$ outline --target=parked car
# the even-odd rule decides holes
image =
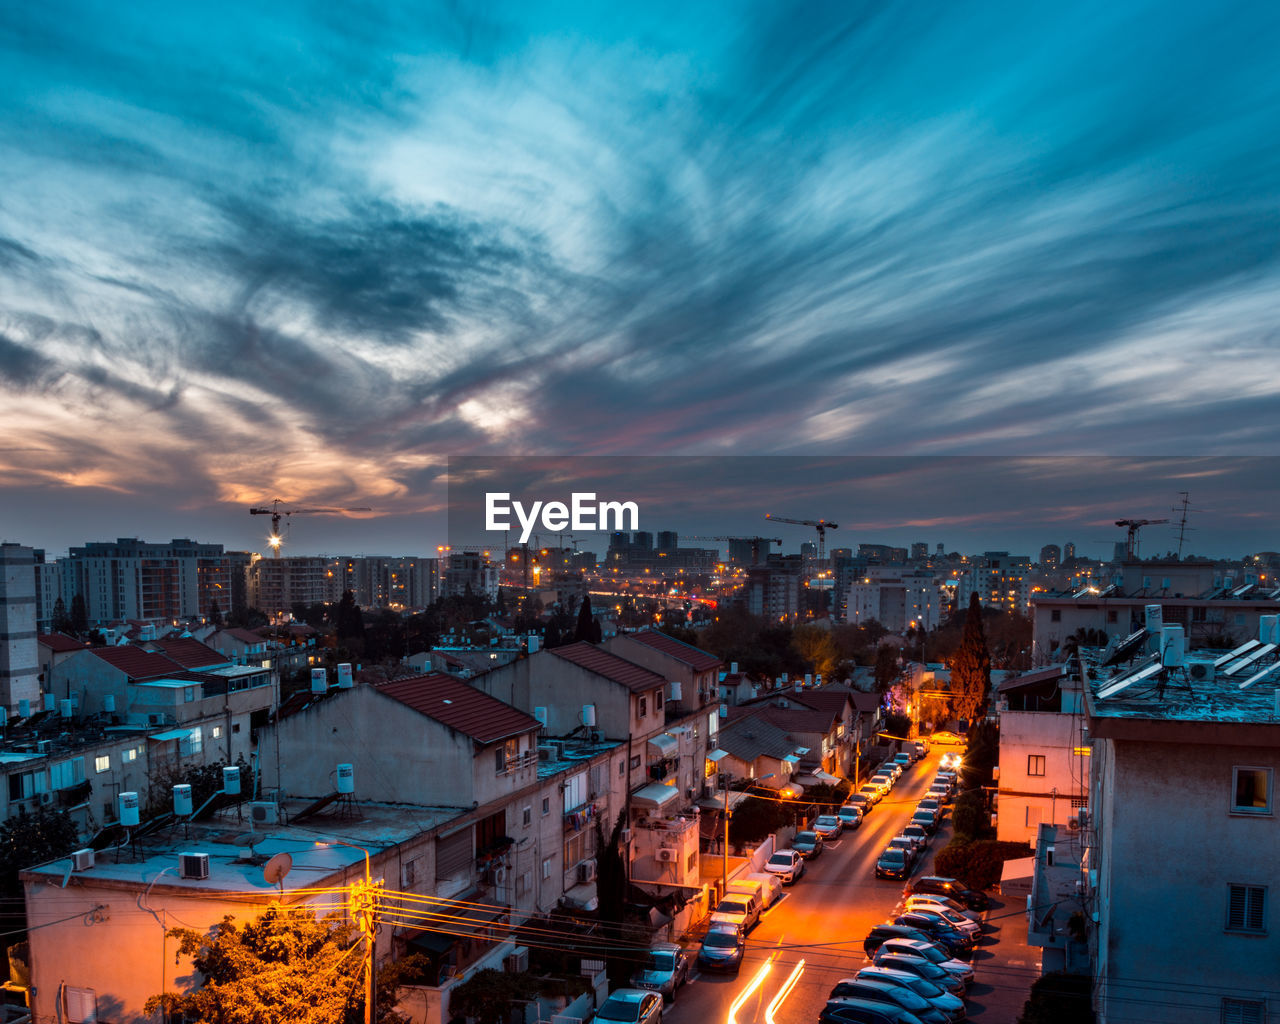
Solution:
[[[803,875],[805,868],[804,861],[799,853],[791,849],[777,850],[764,865],[765,871],[779,876],[785,886],[792,884]]]
[[[989,908],[990,901],[986,894],[968,887],[962,882],[956,879],[942,876],[924,876],[914,881],[911,887],[912,894],[932,893],[949,897],[961,903],[969,909],[982,911]]]
[[[878,787],[882,795],[886,795],[892,790],[895,780],[893,776],[885,771],[872,776],[870,783]]]
[[[930,940],[921,933],[910,937],[893,935],[884,937],[869,954],[874,956],[889,955],[900,955],[920,958],[947,971],[962,981],[966,987],[971,986],[974,980],[974,970],[971,965],[950,955],[948,951]]]
[[[967,1016],[963,1000],[942,987],[909,972],[904,972],[885,967],[872,966],[859,970],[855,976],[857,980],[873,980],[895,985],[913,993],[926,1001],[929,1005],[945,1014],[951,1024],[964,1020]]]
[[[899,880],[905,880],[909,875],[913,864],[909,854],[904,850],[889,845],[882,853],[875,866],[875,877]]]
[[[815,859],[822,854],[823,846],[823,839],[817,832],[810,830],[804,830],[796,833],[792,841],[792,848],[806,859]]]
[[[700,970],[736,973],[740,970],[745,949],[745,940],[741,929],[731,926],[713,925],[703,939],[695,961]]]
[[[649,948],[647,962],[633,974],[629,982],[634,988],[657,991],[668,1001],[674,999],[677,988],[687,981],[692,959],[688,951],[676,943],[655,943]]]
[[[927,795],[917,803],[917,809],[925,809],[933,811],[941,816],[942,813],[942,805],[940,800],[936,797]]]
[[[813,830],[825,841],[838,838],[844,827],[842,820],[837,814],[819,816],[814,823]]]
[[[639,989],[624,988],[615,990],[596,1012],[594,1019],[599,1024],[658,1024],[662,1016],[663,998],[657,993]]]
[[[917,809],[913,814],[911,820],[911,824],[919,825],[931,834],[936,833],[939,827],[940,817],[937,812],[924,809]]]
[[[944,907],[917,902],[913,903],[914,897],[908,899],[905,910],[910,913],[918,913],[937,918],[941,922],[947,925],[976,942],[981,933],[981,927],[979,923],[961,914]]]
[[[754,893],[729,892],[723,897],[710,916],[711,923],[726,923],[739,926],[744,932],[750,931],[758,921],[762,907],[761,897]]]
[[[929,832],[920,824],[912,823],[904,827],[902,834],[917,839],[922,850],[928,848],[931,838]]]
[[[931,786],[928,792],[928,796],[937,799],[944,806],[951,803],[952,791],[951,787],[945,782],[935,782]]]
[[[940,762],[941,768],[958,769],[963,765],[963,755],[958,752],[949,752],[943,754]]]
[[[915,760],[923,759],[927,753],[927,748],[923,742],[918,741],[914,743],[913,752]]]
[[[981,922],[981,912],[969,910],[961,903],[949,897],[931,893],[911,894],[906,901],[908,909],[914,905],[931,905],[957,913],[969,920],[975,922]]]
[[[922,912],[904,912],[894,919],[895,923],[917,929],[927,935],[929,939],[953,955],[969,955],[973,946],[972,940],[941,920]]]
[[[783,882],[776,874],[761,872],[756,872],[748,875],[744,878],[736,880],[729,885],[727,892],[744,891],[751,891],[753,886],[758,893],[762,901],[762,909],[768,909],[782,896]]]
[[[962,977],[923,957],[889,952],[883,946],[877,952],[873,961],[875,965],[911,973],[931,982],[954,995],[962,998],[965,991],[965,983]]]
[[[858,808],[864,817],[872,808],[875,802],[867,793],[860,791],[859,793],[853,794],[849,797],[846,806],[854,807]]]
[[[945,1012],[931,1005],[929,1001],[904,988],[879,980],[847,978],[840,980],[832,990],[830,1000],[835,1001],[848,997],[892,1004],[913,1014],[924,1024],[952,1024]]]
[[[907,855],[910,867],[914,867],[916,862],[919,858],[920,853],[920,849],[914,839],[906,836],[899,835],[890,839],[887,848],[892,848],[901,849]]]
[[[884,943],[899,940],[909,940],[921,942],[927,945],[932,943],[929,936],[919,929],[888,922],[873,927],[864,940],[864,951],[868,957],[872,956]]]
[[[859,794],[869,801],[869,805],[873,806],[881,800],[886,792],[878,783],[869,782],[860,787]]]
[[[837,814],[846,829],[855,830],[861,825],[864,812],[862,808],[851,800],[851,802],[842,806],[838,809]]]
[[[894,1004],[868,1000],[848,998],[828,1002],[821,1012],[819,1018],[819,1024],[921,1024],[919,1018]]]
[[[894,760],[905,771],[913,762],[912,755],[908,752],[904,751],[895,755]]]

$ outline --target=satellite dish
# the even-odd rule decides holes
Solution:
[[[283,883],[292,866],[292,859],[290,853],[282,852],[272,857],[263,868],[264,880],[269,884],[275,884],[279,885],[282,897],[284,892]]]
[[[247,847],[252,855],[256,844],[268,837],[264,835],[252,832],[247,832],[236,836],[233,841],[234,845],[240,847]]]

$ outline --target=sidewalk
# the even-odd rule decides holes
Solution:
[[[1041,949],[1027,944],[1027,924],[1024,901],[991,894],[991,908],[984,914],[984,934],[972,957],[976,980],[968,995],[968,1018],[987,1024],[1015,1024],[1029,995],[1031,985],[1041,974]]]

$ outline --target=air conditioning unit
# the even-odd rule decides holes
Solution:
[[[630,843],[632,839],[632,830],[629,828],[623,828],[620,833],[620,841],[624,846]]]
[[[1204,662],[1197,661],[1188,664],[1186,668],[1187,674],[1189,679],[1194,682],[1212,682],[1215,677],[1215,665],[1211,662]]]
[[[521,973],[529,970],[529,951],[527,947],[521,946],[504,958],[504,970],[510,973]]]
[[[1078,810],[1076,818],[1078,823],[1078,828],[1087,828],[1089,819],[1087,808],[1082,807]]]
[[[52,741],[45,739],[37,741],[37,752],[42,755],[50,753],[52,746]]]
[[[502,865],[498,865],[491,870],[492,884],[497,886],[501,886],[505,884],[507,876],[507,871],[506,867]]]
[[[1074,831],[1078,830],[1080,827],[1080,823],[1078,817],[1072,817],[1068,818],[1067,825],[1068,829]]]
[[[39,794],[38,800],[41,805],[49,805],[53,803],[54,799],[54,792],[47,791]]]
[[[715,789],[713,785],[709,784],[703,784],[701,792],[702,799],[709,799],[713,797],[715,793]]]
[[[94,867],[95,861],[95,851],[90,848],[84,848],[73,852],[72,856],[73,866],[73,871],[85,871]]]
[[[179,853],[179,876],[184,879],[191,879],[200,880],[209,878],[209,858],[207,853]]]
[[[148,715],[148,724],[154,726],[158,726],[166,724],[166,716],[162,713],[154,713]]]
[[[657,850],[655,855],[657,861],[665,863],[673,863],[677,861],[678,857],[678,850],[668,847],[662,847]]]
[[[597,862],[593,859],[579,863],[577,874],[579,883],[588,883],[596,880],[597,876]]]
[[[265,801],[250,802],[250,813],[252,822],[256,825],[265,824],[278,824],[280,819],[278,803]]]

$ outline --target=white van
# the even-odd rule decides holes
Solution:
[[[732,881],[729,886],[728,892],[749,892],[758,896],[764,909],[772,906],[783,892],[782,881],[775,875],[764,873],[754,873]]]

